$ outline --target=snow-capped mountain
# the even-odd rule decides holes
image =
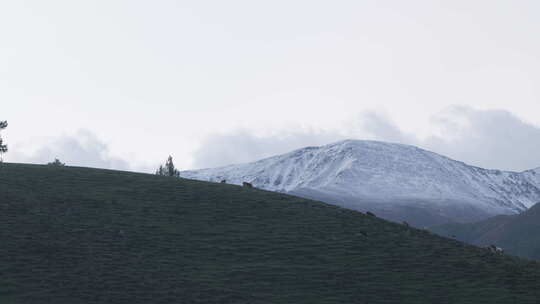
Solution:
[[[367,209],[379,211],[380,216],[395,220],[409,220],[418,225],[429,225],[452,221],[462,222],[482,219],[492,215],[518,213],[540,201],[540,169],[526,171],[522,173],[478,168],[413,146],[373,141],[348,140],[319,147],[308,147],[285,154],[264,159],[253,163],[234,165],[218,168],[181,172],[182,177],[217,182],[224,180],[232,184],[240,184],[245,181],[252,183],[255,187],[273,191],[285,192],[321,200],[355,209]]]

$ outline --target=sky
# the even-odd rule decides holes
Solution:
[[[10,126],[1,134],[11,150],[3,159],[9,162],[46,163],[57,157],[71,165],[151,172],[171,154],[180,169],[202,168],[251,161],[310,145],[322,145],[346,138],[379,140],[412,144],[477,166],[519,171],[540,166],[540,65],[540,22],[538,1],[462,0],[434,0],[246,1],[100,0],[90,1],[54,0],[46,1],[9,0],[0,2],[0,120],[8,120]]]

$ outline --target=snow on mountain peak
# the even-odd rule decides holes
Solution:
[[[182,172],[182,177],[217,182],[224,179],[230,184],[240,184],[245,181],[250,182],[256,187],[272,191],[295,192],[307,189],[334,196],[384,200],[413,199],[445,201],[450,200],[464,201],[490,209],[495,213],[513,213],[522,211],[540,201],[540,169],[527,171],[521,173],[482,169],[409,145],[373,141],[355,140],[346,140],[319,147],[307,147],[285,154],[267,158],[252,163],[235,165],[218,168]]]

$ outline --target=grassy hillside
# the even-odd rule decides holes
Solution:
[[[389,303],[536,303],[540,296],[540,266],[536,263],[505,256],[498,256],[481,249],[366,215],[317,202],[279,194],[234,186],[122,172],[79,168],[57,168],[42,166],[5,164],[0,167],[0,304],[37,303],[73,304],[84,303]]]
[[[540,260],[540,203],[521,214],[512,216],[497,216],[484,221],[466,224],[451,224],[433,227],[432,230],[442,235],[455,235],[459,240],[480,246],[495,244],[503,249],[508,253],[527,258]]]

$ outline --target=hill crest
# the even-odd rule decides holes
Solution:
[[[494,253],[420,230],[385,221],[376,217],[314,201],[277,193],[228,185],[134,173],[80,168],[2,164],[0,172],[0,303],[116,304],[163,303],[411,303],[536,303],[539,297],[540,264]]]
[[[323,197],[343,200],[383,201],[389,204],[394,201],[421,201],[440,206],[458,203],[483,210],[487,215],[520,213],[540,200],[540,177],[539,170],[531,170],[523,172],[515,172],[478,168],[414,146],[374,141],[346,140],[319,147],[307,147],[288,153],[246,164],[232,165],[219,168],[188,171],[181,172],[183,177],[194,179],[217,182],[224,179],[233,184],[240,184],[244,181],[250,182],[260,188],[273,191],[293,193],[315,198]]]

